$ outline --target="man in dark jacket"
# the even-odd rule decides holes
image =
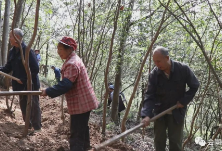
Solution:
[[[60,69],[55,67],[56,66],[52,66],[50,67],[54,70],[55,76],[57,83],[61,82],[60,81],[61,74],[60,73]]]
[[[124,106],[124,101],[126,101],[124,94],[121,92],[119,94],[118,109],[118,116],[120,121],[120,112],[121,112],[126,109],[125,104]],[[114,89],[114,85],[109,85],[109,91],[108,104],[107,105],[109,109],[110,107],[110,106],[113,100]]]
[[[146,91],[144,103],[141,113],[142,118],[143,118],[142,122],[147,126],[149,125],[151,119],[154,115],[158,114],[172,106],[177,104],[177,108],[158,119],[154,123],[154,131],[155,137],[154,142],[156,151],[165,151],[166,143],[167,136],[166,131],[168,128],[169,146],[169,151],[182,151],[182,144],[184,121],[185,113],[187,108],[187,104],[192,100],[199,87],[199,83],[197,79],[194,74],[188,66],[179,62],[174,61],[169,58],[168,50],[163,47],[157,47],[153,52],[153,60],[156,66],[151,72],[149,76],[148,85],[148,90]],[[186,84],[189,88],[186,92]]]
[[[15,39],[11,30],[9,40],[12,46],[13,46],[9,52],[8,60],[5,66],[0,67],[0,71],[7,73],[13,72],[12,75],[13,76],[21,80],[18,81],[12,80],[12,85],[13,91],[23,91],[27,90],[27,75],[24,67],[22,61],[19,45]],[[35,95],[36,96],[32,96],[32,106],[31,110],[30,129],[32,125],[35,131],[36,130],[41,130],[41,111],[39,105],[39,96]],[[29,60],[29,65],[31,73],[32,79],[32,90],[39,90],[40,86],[39,80],[38,76],[39,68],[35,54],[32,49],[31,51],[30,49]],[[21,43],[21,44],[23,51],[24,59],[25,57],[26,46],[25,44],[22,40],[23,37],[23,33],[21,29],[16,28],[13,30],[14,34]],[[24,122],[26,116],[27,96],[25,95],[20,95],[19,98],[20,107],[22,112]]]

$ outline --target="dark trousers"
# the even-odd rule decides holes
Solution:
[[[60,77],[55,77],[58,84],[60,81]]]
[[[184,122],[177,124],[173,118],[172,114],[168,114],[158,119],[154,122],[154,132],[155,136],[154,141],[156,151],[165,151],[166,145],[167,135],[166,130],[168,130],[169,144],[169,151],[182,151],[182,144],[183,132]]]
[[[72,115],[70,116],[71,120],[70,131],[71,134],[70,139],[70,151],[86,151],[89,146],[90,148],[90,142],[89,129],[88,124],[90,113],[91,111],[85,113]]]
[[[41,128],[41,112],[39,104],[39,96],[35,95],[31,98],[32,103],[31,110],[30,122],[30,126],[31,126],[36,130],[42,129]],[[20,102],[19,100],[20,104],[20,106],[22,113],[24,122],[26,118],[26,112],[27,100],[27,96],[25,95],[21,95],[19,96]]]

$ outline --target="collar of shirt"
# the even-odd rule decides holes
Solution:
[[[12,48],[12,52],[13,50],[15,55],[20,54],[20,47],[17,47],[13,46]],[[22,41],[21,45],[23,50],[23,55],[26,55],[24,54],[25,52],[26,46],[24,42]]]
[[[77,54],[73,51],[67,58],[65,62],[64,61],[64,65],[71,57],[76,55]]]
[[[23,40],[21,44],[22,48],[22,49],[26,46]],[[20,47],[16,47],[14,45],[12,49],[19,49],[20,51]]]
[[[77,54],[73,51],[67,58],[63,64],[64,65],[68,62],[71,57],[76,55]],[[61,71],[62,74],[63,72],[63,65],[60,71]]]
[[[174,71],[174,64],[175,60],[174,62],[172,59],[170,59],[171,63],[171,73],[175,72]],[[160,74],[164,74],[164,72],[158,68],[157,69],[157,74],[159,75]]]

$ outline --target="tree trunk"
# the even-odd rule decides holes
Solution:
[[[126,17],[125,20],[124,24],[122,28],[120,39],[120,45],[118,51],[118,59],[116,67],[117,71],[116,72],[115,82],[113,98],[112,103],[111,117],[116,124],[118,121],[118,115],[117,117],[118,112],[119,94],[121,82],[121,74],[122,66],[124,58],[124,51],[127,38],[129,34],[130,27],[130,23],[132,15],[132,12],[134,4],[134,0],[131,0],[129,6],[130,7],[129,10],[130,11]]]
[[[164,12],[159,26],[151,43],[147,50],[147,53],[146,53],[142,63],[140,67],[140,68],[137,78],[132,94],[129,101],[128,105],[126,109],[126,111],[121,124],[121,131],[124,132],[126,128],[126,122],[128,114],[129,113],[133,98],[134,98],[135,94],[136,91],[139,83],[143,68],[148,56],[151,51],[154,44],[158,37],[163,24],[166,20],[165,21],[165,16],[167,8],[166,10],[165,8],[165,11]],[[168,6],[170,2],[170,0],[168,0],[166,8],[167,7],[169,7]]]
[[[8,44],[9,27],[9,23],[10,11],[10,0],[6,0],[8,1],[5,1],[5,7],[4,22],[3,29],[2,44],[1,53],[2,57],[1,55],[2,60],[0,64],[1,66],[5,64],[7,60]]]
[[[0,1],[0,29],[2,29],[2,22],[3,20],[1,15],[3,14],[1,14],[2,8],[2,1]],[[0,40],[0,48],[2,45],[2,40]],[[0,30],[0,36],[2,36],[2,30]]]
[[[118,124],[118,109],[119,99],[119,95],[121,84],[121,76],[122,64],[123,56],[120,54],[122,50],[120,47],[118,58],[120,60],[117,63],[117,69],[116,73],[117,71],[115,78],[114,90],[113,95],[112,105],[111,112],[111,117],[115,124]]]
[[[44,67],[44,71],[43,76],[44,74],[46,78],[47,76],[48,70],[47,66],[48,68],[48,56],[49,46],[49,42],[47,43],[46,54],[46,62]]]
[[[17,4],[16,5],[16,11],[15,9],[16,13],[14,23],[14,27],[17,28],[19,27],[21,16],[22,13],[24,0],[18,0]]]
[[[110,46],[109,55],[106,67],[105,76],[104,80],[106,91],[104,101],[105,99],[103,107],[103,121],[102,130],[102,134],[105,134],[106,124],[106,114],[107,102],[109,89],[108,88],[108,80],[109,66],[111,62],[112,54],[113,45],[116,31],[117,29],[117,23],[119,16],[119,7],[121,3],[121,0],[118,0],[118,5],[116,7],[116,12],[114,20],[114,27],[112,35],[111,42]]]
[[[29,55],[31,48],[32,45],[35,39],[37,32],[38,23],[39,15],[40,0],[37,0],[36,8],[35,19],[34,30],[30,41],[27,47],[26,46],[25,54],[26,52],[25,57],[25,68],[27,76],[27,91],[31,91],[32,89],[32,83],[31,74],[29,66]],[[30,95],[28,95],[28,97],[26,111],[25,128],[23,133],[23,137],[27,136],[28,132],[29,124],[30,124],[31,108],[32,103],[31,99],[32,101],[32,96]],[[20,51],[23,51],[21,48]]]
[[[81,50],[81,28],[80,30],[81,26],[81,11],[82,7],[81,9],[82,5],[82,1],[80,1],[78,13],[78,44],[79,54],[78,54],[81,58],[83,56],[83,52]]]
[[[141,87],[142,99],[140,103],[138,113],[137,111],[137,116],[136,121],[139,121],[141,117],[141,111],[142,109],[145,96],[146,86],[148,84],[145,84],[144,75],[142,75],[142,86]]]

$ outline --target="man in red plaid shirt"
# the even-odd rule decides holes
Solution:
[[[58,47],[57,45],[58,50],[58,54],[59,54],[61,58],[66,60],[63,65],[61,69],[62,79],[58,84],[48,88],[42,91],[42,97],[47,95],[53,98],[63,94],[65,94],[67,102],[67,105],[71,120],[70,130],[71,134],[70,139],[70,151],[84,151],[90,148],[89,131],[88,123],[91,110],[98,108],[98,102],[88,76],[86,68],[82,61],[79,57],[75,52],[77,45],[74,39],[67,37],[63,37],[59,42]]]

